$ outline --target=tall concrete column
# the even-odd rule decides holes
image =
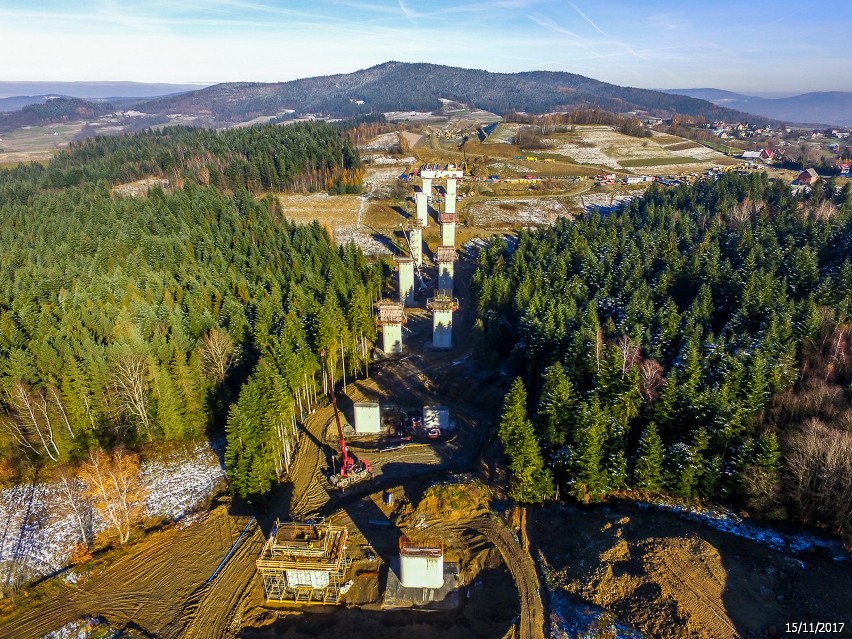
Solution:
[[[452,261],[447,262],[438,262],[438,289],[445,293],[451,297],[453,290],[454,266]]]
[[[406,323],[407,319],[405,312],[404,306],[400,303],[387,300],[380,300],[377,304],[376,322],[382,329],[382,348],[385,353],[392,354],[401,353],[403,350],[402,339],[402,325]]]
[[[452,316],[453,314],[451,310],[437,310],[433,312],[433,347],[438,348],[452,348]]]
[[[433,334],[432,347],[438,349],[447,349],[452,348],[452,315],[458,308],[458,300],[450,296],[439,290],[435,297],[427,300],[427,309],[433,312]]]
[[[402,339],[401,324],[382,324],[383,347],[383,351],[388,354],[402,353]]]
[[[435,256],[438,267],[438,287],[437,296],[444,298],[452,298],[453,290],[454,263],[457,259],[457,253],[455,247],[451,245],[444,245],[437,247]]]
[[[455,242],[455,222],[449,222],[441,225],[441,241],[442,245],[454,246]]]
[[[421,177],[422,185],[422,190],[425,195],[431,196],[432,182],[432,177]]]
[[[446,193],[448,197],[451,196],[455,197],[457,192],[456,190],[457,186],[457,180],[454,178],[447,178],[447,186]]]
[[[450,214],[456,214],[456,197],[454,193],[452,195],[448,193],[446,194],[444,212]]]
[[[419,193],[415,193],[416,211],[416,217],[420,225],[424,227],[428,225],[428,205],[427,198],[425,193],[417,192]]]
[[[400,302],[406,306],[413,306],[415,302],[414,297],[414,259],[405,257],[396,257],[398,267],[399,287],[399,296]]]
[[[439,216],[439,218],[441,229],[441,245],[444,246],[455,247],[455,238],[456,214],[444,213]]]

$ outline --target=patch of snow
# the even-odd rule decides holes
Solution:
[[[42,636],[38,639],[90,639],[97,631],[99,637],[103,637],[106,639],[116,639],[121,635],[120,631],[112,631],[103,620],[95,618],[86,618],[67,623],[61,627]],[[105,628],[108,634],[103,634]]]
[[[150,517],[160,516],[170,520],[176,520],[196,510],[225,478],[225,471],[219,464],[218,458],[208,444],[200,444],[188,456],[184,453],[175,453],[168,457],[143,463],[141,473],[146,495],[145,504],[146,515]]]
[[[575,162],[579,164],[587,164],[605,166],[614,169],[622,169],[621,165],[613,159],[603,153],[599,147],[589,147],[568,142],[547,150],[550,152],[569,157]],[[544,142],[555,142],[550,140],[544,140]]]
[[[675,513],[685,519],[706,525],[726,533],[751,540],[776,550],[792,553],[799,553],[813,549],[822,549],[830,552],[836,561],[849,561],[850,557],[840,541],[825,538],[809,533],[786,533],[764,526],[744,520],[733,512],[721,507],[708,508],[695,505],[683,505],[660,499],[652,503],[638,503],[641,508],[655,508]]]
[[[16,485],[0,491],[0,583],[9,584],[23,583],[58,572],[67,565],[74,546],[83,541],[79,523],[64,498],[57,482],[41,482]],[[143,507],[146,516],[177,520],[198,509],[226,477],[216,455],[207,443],[197,446],[187,453],[175,453],[159,460],[145,460],[140,469],[142,486],[145,496]],[[89,538],[107,529],[107,523],[99,517],[90,503],[84,503],[83,519]]]
[[[366,160],[369,159],[370,163],[374,165],[392,165],[409,166],[417,160],[412,156],[402,157],[400,158],[383,155],[375,155],[373,156],[364,156]]]
[[[625,625],[617,620],[613,615],[603,608],[583,602],[574,602],[561,591],[551,591],[550,603],[551,607],[551,631],[549,639],[591,639],[595,637],[611,637],[615,639],[647,639],[646,635]]]
[[[471,225],[488,227],[495,223],[514,224],[551,224],[559,217],[570,215],[570,208],[565,200],[557,198],[531,198],[529,199],[490,199],[475,203],[468,207],[466,211]]]
[[[389,133],[381,134],[362,147],[363,148],[371,150],[388,150],[399,144],[399,140],[398,136],[394,131]]]

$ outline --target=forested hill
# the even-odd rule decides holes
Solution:
[[[212,423],[222,424],[230,413],[228,448],[229,469],[236,490],[244,494],[264,492],[293,451],[294,422],[313,402],[322,348],[339,376],[341,351],[350,370],[360,365],[375,334],[369,304],[381,291],[381,271],[367,263],[355,245],[337,248],[321,225],[297,226],[285,221],[273,196],[260,199],[244,189],[232,191],[187,180],[182,188],[152,189],[146,197],[117,197],[103,180],[114,177],[113,167],[178,160],[180,169],[196,170],[189,158],[219,159],[214,143],[230,138],[208,132],[178,132],[90,142],[49,163],[0,172],[0,473],[6,478],[11,470],[88,458],[90,451],[122,445],[133,448],[164,440],[186,440],[203,436]],[[288,129],[302,147],[279,147],[280,154],[297,158],[325,149],[327,131],[322,125]],[[81,171],[73,185],[58,187],[45,178],[72,170]]]
[[[24,126],[43,125],[92,118],[114,111],[112,105],[105,103],[94,103],[79,98],[57,97],[41,103],[27,105],[18,110],[0,114],[0,131]]]
[[[228,121],[242,120],[260,115],[276,115],[288,109],[300,114],[310,113],[346,117],[366,113],[413,110],[432,111],[441,108],[440,98],[452,100],[500,114],[516,111],[540,113],[581,108],[598,108],[617,113],[638,109],[661,115],[679,114],[732,121],[755,120],[752,116],[714,105],[707,101],[648,90],[621,87],[574,74],[561,72],[535,72],[507,74],[420,63],[389,62],[353,73],[303,79],[284,83],[235,83],[215,85],[195,92],[153,101],[138,107],[152,113],[212,114],[216,119]]]
[[[124,137],[101,136],[89,138],[58,154],[42,173],[25,170],[29,182],[46,187],[65,187],[104,180],[114,185],[152,176],[166,178],[178,186],[188,182],[233,190],[243,188],[253,192],[289,190],[313,191],[326,189],[341,193],[361,191],[360,159],[349,138],[340,127],[321,122],[284,126],[266,125],[218,131],[185,127],[171,127]]]
[[[558,487],[581,500],[595,500],[627,488],[730,501],[764,516],[789,516],[837,530],[852,531],[852,441],[848,390],[852,377],[852,187],[821,183],[810,195],[793,196],[784,182],[770,183],[765,174],[741,177],[727,174],[715,183],[708,181],[670,191],[655,188],[619,213],[558,222],[554,227],[521,233],[514,252],[497,240],[481,253],[474,283],[478,307],[479,351],[500,359],[512,358],[520,375],[506,401],[500,430],[514,473],[514,494],[523,501],[538,501]]]

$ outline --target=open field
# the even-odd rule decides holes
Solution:
[[[631,168],[657,166],[664,166],[680,164],[697,164],[701,163],[698,159],[690,157],[653,157],[649,158],[623,159],[618,162],[623,168]]]
[[[576,125],[571,133],[557,133],[549,136],[543,141],[552,147],[551,152],[561,154],[580,164],[595,165],[617,170],[622,169],[657,167],[682,164],[710,166],[728,160],[725,156],[694,142],[675,136],[654,132],[651,137],[639,138],[625,135],[608,126]],[[695,170],[696,166],[690,166],[688,170]]]
[[[14,164],[22,162],[41,161],[51,158],[58,150],[66,148],[83,127],[82,121],[66,124],[57,124],[46,126],[37,126],[25,127],[8,132],[0,133],[0,165]]]

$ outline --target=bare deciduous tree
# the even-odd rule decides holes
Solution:
[[[52,461],[58,461],[60,456],[59,450],[56,444],[53,430],[44,394],[30,387],[22,381],[17,381],[8,395],[10,405],[15,413],[2,421],[4,429],[18,445],[39,455],[46,454]]]
[[[639,390],[643,397],[648,402],[654,402],[659,396],[659,389],[664,385],[664,368],[656,359],[645,359],[639,364],[640,384]]]
[[[143,492],[140,482],[140,466],[138,456],[129,453],[120,447],[113,451],[111,456],[101,451],[91,451],[87,460],[81,466],[81,476],[86,486],[85,494],[91,499],[96,510],[114,531],[122,544],[128,541],[133,526],[140,518],[142,507]]]
[[[202,340],[201,358],[206,372],[213,376],[217,384],[223,383],[228,370],[235,360],[235,345],[229,334],[222,330],[214,328],[205,334]]]
[[[617,344],[622,356],[622,375],[626,375],[628,370],[634,366],[640,358],[640,351],[639,347],[633,344],[628,336],[623,335],[618,339]]]
[[[788,439],[787,465],[789,494],[802,520],[811,522],[830,524],[837,530],[849,530],[852,525],[852,491],[848,490],[852,482],[852,433],[829,427],[819,420],[812,418],[805,421],[802,430]]]
[[[83,544],[88,547],[90,541],[92,525],[91,516],[91,508],[85,496],[85,484],[78,479],[74,470],[68,467],[64,467],[58,472],[57,479],[60,496],[73,515],[78,526]]]
[[[116,360],[113,366],[113,380],[121,409],[133,415],[138,421],[148,439],[152,436],[151,420],[149,413],[147,396],[148,390],[148,366],[144,356],[140,353],[125,353]]]

